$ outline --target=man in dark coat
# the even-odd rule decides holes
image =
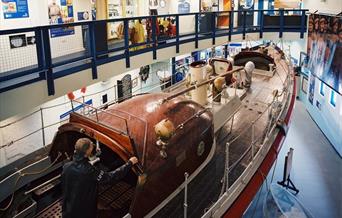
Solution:
[[[87,138],[81,138],[76,143],[74,156],[72,161],[64,165],[62,175],[63,201],[62,210],[64,218],[96,218],[97,214],[97,206],[98,184],[109,183],[113,184],[118,181],[121,180],[138,161],[136,157],[130,158],[127,163],[113,171],[107,172],[98,169],[89,163],[89,159],[95,146],[91,140]]]

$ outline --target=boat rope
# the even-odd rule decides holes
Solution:
[[[19,170],[18,172],[18,176],[15,181],[12,192],[10,200],[6,207],[2,208],[0,208],[0,211],[5,211],[12,205],[14,198],[15,193],[18,183],[22,177],[24,177],[30,175],[35,175],[40,174],[46,171],[52,167],[52,166],[56,164],[58,160],[62,155],[59,151],[58,154],[58,156],[56,158],[50,165],[43,169],[39,171],[25,172],[24,173]]]

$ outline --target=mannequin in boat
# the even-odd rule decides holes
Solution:
[[[75,145],[75,151],[73,161],[65,164],[63,168],[62,177],[63,201],[62,209],[63,217],[66,218],[73,217],[71,218],[80,217],[84,218],[88,217],[91,218],[96,217],[97,207],[98,184],[113,184],[121,180],[138,161],[137,157],[131,157],[125,164],[113,171],[109,172],[105,172],[96,168],[96,167],[90,164],[88,159],[92,154],[95,147],[94,143],[89,138],[79,138]]]

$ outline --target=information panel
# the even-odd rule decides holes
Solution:
[[[28,18],[29,16],[28,5],[27,0],[1,0],[3,13],[4,13],[4,18],[7,19],[24,18]]]
[[[70,23],[74,22],[73,5],[73,0],[48,0],[48,7],[49,23],[52,24],[61,24]],[[75,31],[74,27],[62,27],[58,28],[55,28],[50,30],[51,37],[58,37],[62,36],[71,35],[75,33]]]

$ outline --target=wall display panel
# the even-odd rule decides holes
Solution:
[[[10,48],[12,49],[24,47],[27,45],[26,39],[26,35],[25,34],[21,34],[19,35],[15,35],[9,36]]]
[[[309,16],[308,39],[307,51],[308,57],[308,70],[333,89],[341,94],[342,94],[342,17],[330,16],[315,14]]]
[[[78,21],[89,20],[90,16],[88,11],[82,11],[84,12],[79,12],[77,13]]]
[[[308,78],[304,76],[303,75],[302,84],[302,88],[301,86],[303,93],[307,94],[308,84]]]
[[[28,4],[27,0],[1,0],[1,5],[5,20],[6,19],[27,18],[29,17],[29,11]]]
[[[59,24],[72,23],[74,22],[73,5],[73,0],[48,0],[48,8],[49,24]],[[75,28],[73,27],[68,27],[64,28],[55,28],[50,30],[51,38],[69,35],[75,34]]]
[[[132,81],[131,76],[129,73],[122,78],[122,80],[117,80],[118,98],[119,98],[118,102],[121,102],[131,97],[132,95]]]
[[[314,100],[315,86],[315,77],[312,73],[310,76],[309,89],[309,93],[308,98],[309,102],[313,105]]]
[[[299,0],[275,0],[274,3],[274,7],[277,8],[299,8],[300,6],[301,1]]]
[[[189,0],[178,0],[178,13],[190,13],[190,5]]]

